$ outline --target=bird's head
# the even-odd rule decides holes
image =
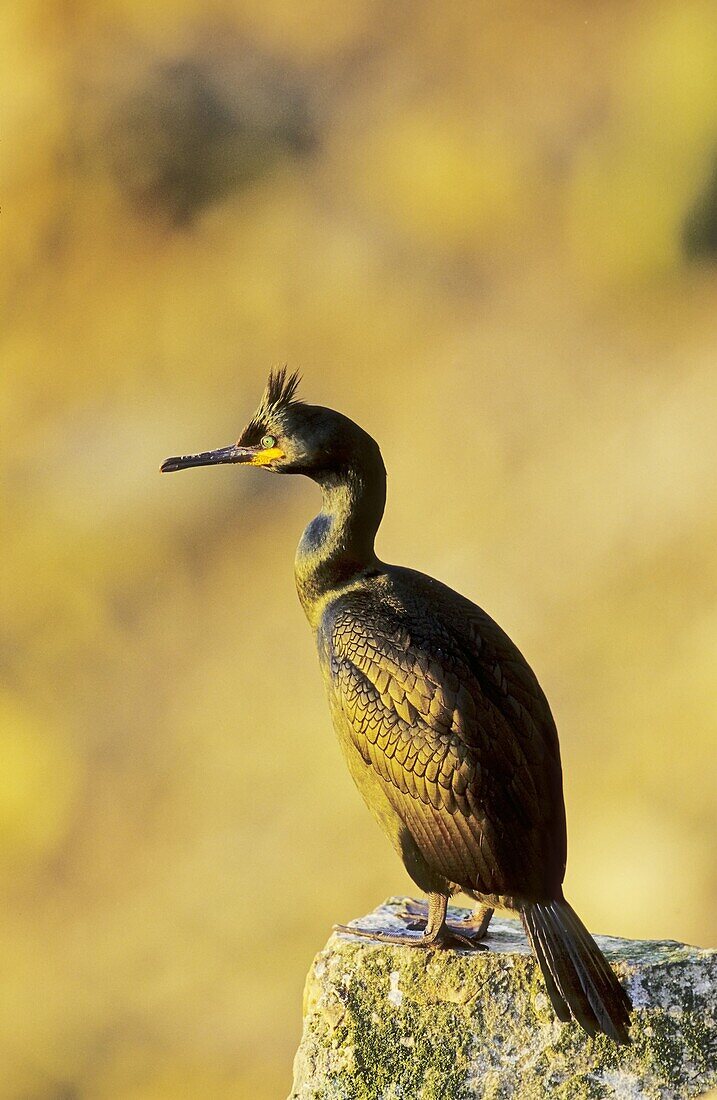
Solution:
[[[202,453],[169,458],[160,466],[163,473],[196,466],[234,463],[248,465],[279,473],[302,473],[320,481],[330,474],[340,474],[352,468],[358,460],[375,459],[382,465],[378,448],[372,438],[348,418],[332,410],[299,402],[295,396],[299,381],[298,373],[289,374],[283,369],[272,371],[258,408],[235,444]]]

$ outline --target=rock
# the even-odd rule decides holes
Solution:
[[[561,1024],[555,1019],[538,969],[518,920],[493,918],[484,951],[414,950],[335,933],[315,960],[306,982],[303,1037],[295,1060],[295,1078],[290,1100],[499,1100],[503,1098],[569,1100],[605,1097],[670,1099],[703,1096],[717,1081],[717,952],[671,942],[636,941],[600,936],[596,940],[629,990],[634,1006],[631,1046],[619,1047],[602,1035],[591,1040],[576,1024]],[[406,929],[395,915],[403,899],[394,898],[357,923],[379,929]]]

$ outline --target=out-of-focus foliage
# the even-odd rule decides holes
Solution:
[[[292,549],[318,498],[311,484],[225,468],[159,478],[165,455],[228,443],[251,413],[271,364],[303,368],[306,399],[342,408],[380,439],[390,474],[389,508],[379,544],[384,556],[433,572],[485,605],[517,639],[543,680],[561,729],[571,841],[568,896],[596,931],[707,942],[715,940],[715,729],[717,477],[716,269],[717,27],[709,0],[411,5],[345,0],[144,3],[31,0],[2,8],[2,355],[3,521],[0,821],[1,1096],[110,1098],[277,1097],[286,1091],[299,1026],[302,976],[332,925],[411,885],[354,792],[333,740],[310,637],[292,590]]]

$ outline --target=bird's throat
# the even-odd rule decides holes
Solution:
[[[380,565],[374,549],[374,540],[383,515],[386,494],[385,473],[381,462],[378,469],[352,469],[315,478],[322,489],[322,510],[306,527],[298,547],[295,563],[295,577],[300,600],[311,625],[316,626],[324,604],[333,594],[352,584],[363,575]]]

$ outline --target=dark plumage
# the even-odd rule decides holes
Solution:
[[[384,511],[386,476],[378,444],[360,428],[340,413],[295,401],[298,376],[273,373],[259,408],[237,444],[211,453],[166,460],[163,469],[222,462],[241,462],[285,473],[305,473],[320,485],[323,498],[322,512],[306,527],[297,552],[295,570],[298,595],[314,632],[334,723],[354,781],[416,883],[429,897],[424,933],[379,938],[423,946],[441,943],[473,944],[486,930],[494,905],[518,910],[543,973],[550,998],[561,1021],[574,1017],[589,1034],[601,1031],[620,1042],[628,1042],[630,1001],[587,931],[562,895],[566,858],[566,832],[558,738],[550,708],[532,670],[510,639],[484,611],[440,582],[412,570],[382,563],[374,552],[374,539]],[[446,923],[447,899],[461,889],[482,905],[477,921],[454,927]],[[376,936],[351,926],[352,934]]]

